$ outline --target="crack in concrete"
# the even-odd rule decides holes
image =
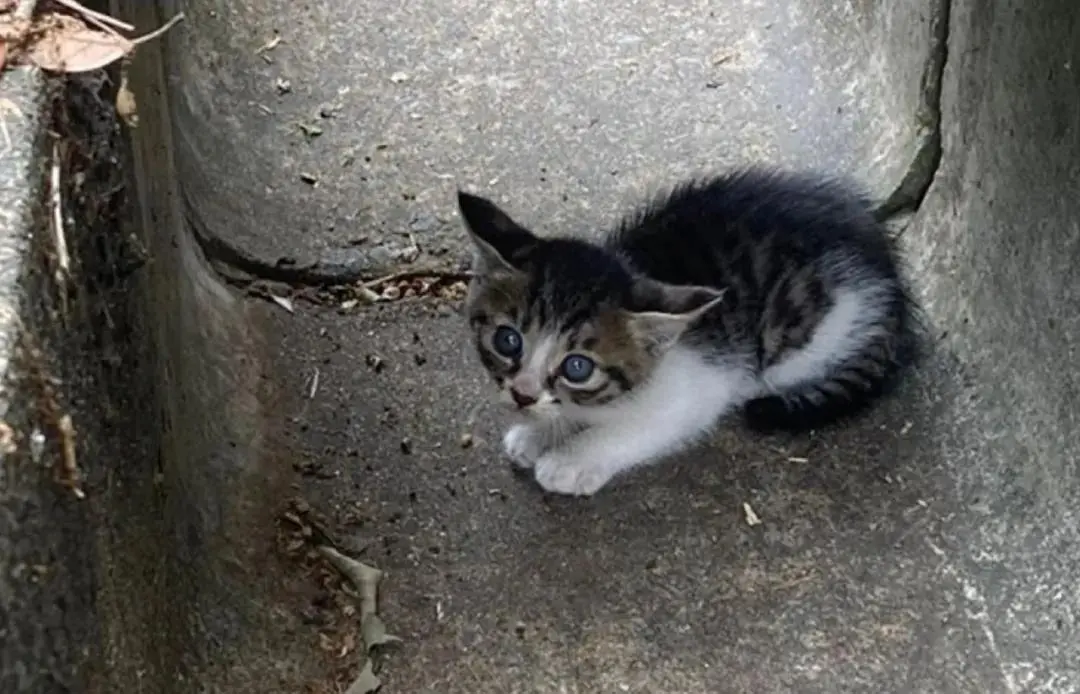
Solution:
[[[271,264],[229,243],[209,230],[198,211],[198,207],[181,186],[181,202],[183,217],[187,228],[207,259],[225,280],[234,284],[246,281],[263,280],[297,286],[340,286],[361,281],[369,277],[386,274],[395,269],[384,264],[360,264],[354,269],[318,262],[295,264],[284,259],[275,264]],[[237,278],[243,274],[246,278]]]
[[[942,117],[941,99],[948,51],[949,30],[952,0],[939,0],[931,15],[931,30],[933,34],[933,44],[921,78],[922,100],[915,113],[915,117],[922,131],[914,155],[907,171],[889,197],[875,209],[875,217],[881,221],[886,221],[896,216],[917,211],[925,198],[940,166],[943,152],[941,123]]]

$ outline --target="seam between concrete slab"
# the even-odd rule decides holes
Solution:
[[[371,273],[367,271],[348,272],[327,267],[317,262],[304,265],[271,265],[240,249],[208,231],[199,213],[197,206],[189,197],[181,182],[180,186],[184,223],[207,259],[213,263],[226,281],[232,280],[230,269],[249,275],[251,279],[285,283],[295,285],[311,285],[315,286],[342,285],[362,280]]]
[[[921,80],[921,103],[914,114],[922,133],[908,169],[895,189],[874,213],[878,219],[883,221],[905,213],[913,213],[919,209],[928,192],[940,166],[942,155],[941,102],[945,68],[948,55],[949,28],[952,9],[952,0],[938,0],[931,18],[931,29],[933,33],[933,42]]]

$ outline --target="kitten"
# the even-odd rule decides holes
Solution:
[[[875,219],[869,201],[843,183],[802,174],[751,169],[683,185],[656,200],[595,243],[570,237],[542,238],[527,230],[489,200],[459,191],[457,202],[476,251],[466,310],[479,358],[500,387],[500,400],[526,417],[507,430],[502,446],[515,464],[533,469],[537,482],[547,491],[591,496],[619,473],[678,452],[706,435],[725,415],[740,412],[752,428],[763,431],[817,428],[861,411],[890,386],[915,355],[915,306],[900,272],[896,248],[885,227]]]

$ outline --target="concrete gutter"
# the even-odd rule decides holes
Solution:
[[[714,39],[683,6],[652,15],[664,40],[638,30],[649,3],[617,0],[622,13],[582,4],[578,24],[543,21],[522,5],[489,3],[479,19],[471,5],[338,2],[314,9],[297,2],[113,1],[109,10],[149,32],[182,8],[187,22],[139,51],[129,74],[139,107],[138,130],[117,125],[100,76],[54,84],[32,69],[9,70],[1,79],[0,205],[0,692],[284,692],[327,683],[344,661],[315,642],[337,605],[319,588],[330,579],[282,550],[281,511],[303,492],[341,528],[362,507],[362,540],[395,579],[384,608],[408,641],[386,664],[387,692],[611,691],[631,680],[650,692],[1080,692],[1080,474],[1080,370],[1080,274],[1080,7],[1072,0],[933,0],[894,4],[726,3],[717,32],[766,62],[725,63],[720,81],[677,51]],[[765,464],[768,447],[727,430],[688,460],[585,504],[550,504],[511,484],[486,421],[468,451],[458,445],[460,423],[483,383],[460,359],[460,324],[448,303],[398,302],[355,314],[297,305],[294,312],[250,300],[223,281],[303,291],[399,267],[402,237],[426,234],[423,261],[455,267],[463,250],[449,206],[458,182],[480,182],[516,195],[515,209],[549,227],[594,223],[642,180],[613,184],[614,171],[673,176],[686,161],[731,161],[759,156],[859,171],[893,214],[906,214],[903,235],[934,331],[936,353],[904,395],[852,430],[777,445],[814,466]],[[54,144],[60,147],[70,274],[58,280],[48,185]],[[610,84],[628,85],[646,115],[616,107],[598,127],[581,115],[604,109]],[[297,134],[296,121],[319,117],[321,103],[334,115],[313,143]],[[667,72],[642,72],[625,46],[643,46]],[[270,60],[258,48],[284,26],[294,32]],[[765,524],[746,528],[736,509],[751,497]],[[358,366],[367,351],[388,356],[382,378]],[[495,78],[505,66],[538,78],[534,88]],[[607,26],[620,41],[600,46],[580,26]],[[65,447],[67,416],[75,427],[75,457]],[[314,458],[327,478],[296,472]],[[322,165],[319,188],[297,177]],[[322,396],[312,399],[311,373],[322,374]],[[391,80],[406,59],[423,68]],[[700,130],[708,142],[665,136]],[[292,97],[276,100],[287,77]]]

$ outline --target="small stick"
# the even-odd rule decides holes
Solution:
[[[25,116],[15,103],[8,99],[0,98],[0,130],[4,137],[6,145],[6,149],[10,150],[13,146],[13,142],[5,122],[4,117],[8,112],[21,117]],[[2,56],[0,56],[0,70],[3,66]]]
[[[256,54],[261,54],[272,50],[278,46],[282,41],[281,36],[276,36],[270,40],[259,48],[257,49]]]
[[[124,31],[131,32],[135,30],[134,26],[105,14],[88,8],[84,6],[76,0],[55,0],[60,4],[70,9],[83,15],[85,19],[99,25],[103,24]]]
[[[418,269],[399,272],[363,282],[362,287],[370,289],[386,283],[410,279],[430,277],[440,281],[463,281],[471,279],[474,275],[470,272],[455,272],[441,271],[433,269]]]
[[[82,499],[86,497],[79,484],[79,473],[77,465],[75,442],[75,431],[72,419],[69,414],[64,414],[58,421],[57,426],[60,436],[63,465],[66,481],[77,498]]]
[[[162,35],[170,29],[184,17],[183,12],[179,12],[169,20],[163,26],[145,35],[132,40],[133,45],[138,45],[152,40]]]
[[[375,614],[377,610],[377,586],[382,577],[382,571],[344,555],[333,548],[326,545],[320,545],[317,550],[329,560],[331,564],[351,582],[360,593],[360,613],[361,621],[369,615]]]
[[[52,160],[50,180],[51,188],[51,201],[53,209],[53,221],[58,268],[56,274],[56,281],[62,284],[70,273],[70,259],[64,231],[61,190],[61,169],[59,161],[58,145],[54,143],[52,151]]]

